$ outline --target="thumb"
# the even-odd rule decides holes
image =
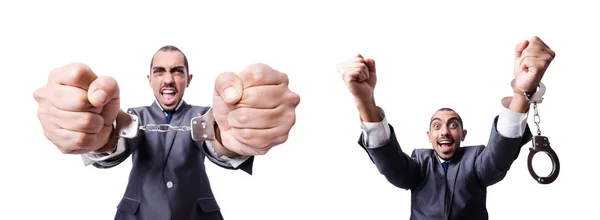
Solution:
[[[218,75],[215,81],[215,91],[216,95],[220,96],[226,103],[231,104],[235,104],[241,99],[242,95],[242,90],[243,88],[242,81],[235,73],[231,72],[225,72]]]
[[[372,59],[369,58],[364,60],[367,67],[370,73],[376,73],[376,70],[375,61]]]
[[[529,45],[529,41],[527,40],[524,41],[516,45],[515,52],[515,58],[520,58],[523,50]]]
[[[109,76],[100,76],[90,84],[88,91],[88,99],[91,104],[95,107],[102,107],[112,100],[119,99],[120,97],[120,91],[117,83],[115,79]]]

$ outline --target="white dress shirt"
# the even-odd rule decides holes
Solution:
[[[117,146],[113,152],[108,155],[99,154],[95,153],[91,153],[83,154],[82,157],[85,166],[88,166],[96,162],[104,161],[117,156],[125,152],[125,138],[118,138]],[[215,140],[216,141],[205,141],[208,148],[209,157],[216,159],[221,165],[230,166],[236,168],[248,159],[251,157],[249,156],[239,156],[235,158],[230,158],[226,156],[218,157],[218,156],[214,149],[214,145],[222,146],[219,142]],[[184,101],[181,101],[175,109],[176,112],[180,108]],[[165,115],[166,118],[167,114],[162,107],[157,103]]]
[[[502,105],[501,106],[497,123],[497,131],[503,136],[509,138],[516,138],[522,136],[526,127],[528,114],[513,111]],[[361,129],[363,133],[363,144],[369,148],[377,148],[386,144],[392,136],[385,115],[385,113],[382,108],[378,107],[380,114],[383,119],[381,122],[361,122]],[[438,157],[442,162],[445,161]]]

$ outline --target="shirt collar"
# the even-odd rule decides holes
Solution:
[[[183,100],[182,98],[179,102],[179,103],[175,109],[175,111],[179,111],[178,110],[182,105],[184,101]],[[158,100],[155,99],[155,101],[158,106],[163,112],[166,116],[166,113],[158,101]]]

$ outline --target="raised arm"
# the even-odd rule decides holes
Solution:
[[[338,65],[337,69],[353,97],[359,113],[363,132],[360,137],[358,144],[365,149],[372,161],[376,166],[381,174],[385,176],[388,181],[399,188],[410,189],[418,185],[421,178],[420,171],[420,166],[415,159],[403,152],[396,138],[393,127],[387,123],[384,111],[376,105],[374,97],[374,90],[377,79],[375,61],[371,59],[366,59],[359,54]]]
[[[481,182],[486,186],[492,185],[503,179],[514,161],[518,156],[521,147],[532,139],[532,135],[527,124],[527,114],[529,110],[530,104],[525,97],[525,93],[534,93],[537,89],[540,82],[546,70],[556,55],[542,40],[537,37],[533,37],[523,42],[518,44],[515,49],[515,67],[514,76],[515,82],[513,86],[514,94],[512,97],[506,97],[502,99],[502,106],[500,114],[494,120],[490,137],[487,147],[481,153],[476,160],[476,166],[477,174]]]

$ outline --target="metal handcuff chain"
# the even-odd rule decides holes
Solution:
[[[533,105],[534,111],[534,122],[537,128],[537,135],[534,136],[532,140],[532,145],[529,149],[530,151],[527,160],[527,164],[530,175],[540,184],[549,184],[555,181],[559,175],[560,169],[560,162],[558,157],[555,151],[551,148],[550,143],[548,137],[541,135],[541,130],[539,125],[541,121],[539,116],[537,104],[542,103],[544,94],[546,89],[545,85],[541,81],[538,87],[540,88],[534,93],[524,93],[527,102]],[[551,173],[547,176],[541,176],[537,175],[533,168],[532,163],[534,155],[540,152],[546,153],[550,157],[552,164],[552,169]],[[514,78],[510,85],[514,88],[515,79]]]
[[[190,126],[183,125],[179,126],[172,125],[168,124],[153,124],[139,125],[139,117],[131,113],[128,114],[131,119],[128,124],[122,127],[119,131],[119,136],[125,138],[132,139],[138,135],[138,130],[149,132],[157,132],[161,133],[168,132],[190,132],[192,140],[197,141],[203,141],[207,140],[211,141],[215,140],[215,136],[214,127],[215,121],[212,112],[212,107],[204,114],[192,118],[190,122]]]

